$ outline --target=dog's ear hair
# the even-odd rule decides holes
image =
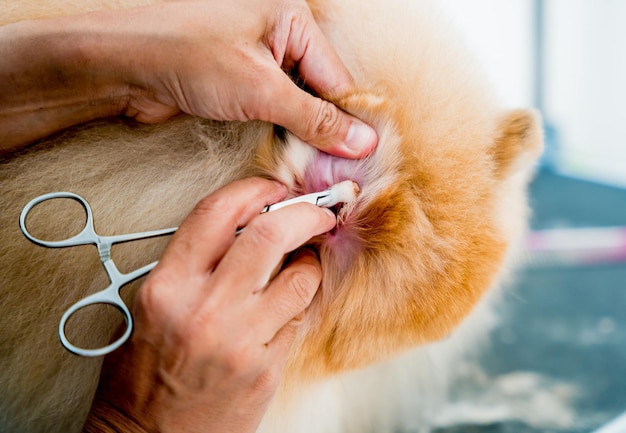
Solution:
[[[536,161],[543,151],[543,134],[541,116],[537,110],[520,110],[509,111],[500,122],[499,131],[492,149],[493,158],[496,164],[496,173],[499,178],[505,178],[521,169],[526,169]]]

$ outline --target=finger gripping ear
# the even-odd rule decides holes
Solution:
[[[320,285],[322,276],[321,266],[318,258],[316,254],[312,249],[306,247],[299,250],[289,262],[285,266],[273,283],[278,290],[274,290],[272,296],[276,297],[280,297],[287,302],[289,310],[288,315],[291,320],[308,307]]]
[[[296,309],[304,310],[310,303],[319,286],[321,279],[321,273],[319,267],[309,264],[300,263],[298,269],[289,271],[285,277],[285,284],[288,290],[292,292],[292,298],[295,310]],[[294,312],[294,316],[298,314],[298,312]]]
[[[307,119],[307,135],[310,137],[319,137],[321,138],[334,137],[340,134],[343,126],[341,114],[338,108],[328,101],[318,99],[311,103],[311,116]]]

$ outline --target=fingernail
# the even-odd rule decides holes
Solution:
[[[364,123],[358,122],[353,122],[349,129],[348,133],[346,137],[345,146],[356,154],[362,155],[368,153],[373,149],[377,141],[377,135],[374,129]]]

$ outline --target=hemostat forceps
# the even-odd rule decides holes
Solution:
[[[34,243],[48,248],[59,248],[92,244],[97,246],[101,261],[109,278],[110,284],[107,288],[86,297],[72,305],[63,315],[60,321],[58,331],[60,340],[65,348],[71,352],[83,356],[92,357],[108,354],[122,345],[131,335],[133,328],[133,319],[128,307],[122,299],[119,293],[121,287],[135,280],[149,272],[156,266],[157,261],[126,274],[120,273],[111,257],[111,248],[113,244],[170,234],[176,231],[177,227],[137,233],[113,236],[101,236],[95,233],[92,211],[87,201],[79,195],[67,192],[55,192],[42,195],[30,201],[23,209],[20,216],[20,228],[25,236]],[[109,345],[95,349],[88,349],[77,347],[68,340],[65,331],[65,326],[70,317],[81,308],[96,304],[108,304],[117,308],[123,315],[126,322],[126,330],[121,337]],[[57,241],[45,241],[35,237],[27,230],[25,222],[28,214],[34,206],[47,200],[65,198],[72,199],[80,203],[86,212],[86,224],[80,233],[65,240]]]
[[[66,349],[75,354],[83,356],[92,357],[108,354],[122,345],[132,335],[133,325],[133,319],[129,309],[121,297],[119,292],[122,287],[151,271],[157,265],[156,261],[124,275],[119,271],[111,257],[111,248],[114,244],[175,233],[178,227],[114,236],[100,236],[95,231],[92,211],[87,201],[79,195],[68,192],[54,192],[37,197],[26,204],[21,213],[19,223],[20,229],[29,240],[38,245],[51,248],[60,248],[91,244],[96,245],[103,265],[111,284],[105,289],[83,298],[68,308],[61,318],[58,329],[59,338]],[[123,314],[126,324],[125,333],[115,341],[101,348],[89,349],[79,347],[70,342],[65,333],[65,326],[70,317],[79,310],[95,304],[108,304],[114,306]],[[74,236],[64,240],[56,241],[46,241],[33,236],[26,227],[26,218],[33,207],[45,201],[60,198],[72,199],[80,203],[86,212],[86,223],[81,232]],[[331,207],[340,202],[348,201],[355,198],[359,190],[357,185],[349,180],[337,184],[325,191],[304,195],[266,206],[260,213],[272,211],[296,203],[307,202],[322,207]],[[236,235],[241,232],[244,228],[237,230]]]

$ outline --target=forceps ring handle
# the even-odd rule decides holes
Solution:
[[[20,228],[23,234],[32,242],[39,245],[51,248],[55,248],[73,246],[87,244],[95,244],[95,237],[97,236],[94,231],[92,211],[87,201],[79,195],[68,192],[54,192],[41,195],[35,198],[26,204],[22,210],[19,222]],[[84,227],[80,233],[68,239],[59,241],[44,241],[32,235],[26,227],[26,219],[29,212],[37,205],[45,201],[57,198],[67,198],[72,199],[80,203],[86,212],[86,222]]]
[[[105,355],[115,350],[127,341],[132,332],[133,326],[133,321],[132,316],[128,308],[119,295],[118,287],[113,284],[106,289],[93,294],[77,302],[68,309],[63,315],[60,321],[58,331],[60,340],[65,348],[71,352],[78,355],[88,357],[93,357]],[[89,349],[78,347],[70,342],[65,333],[65,326],[70,317],[79,310],[83,308],[95,304],[106,304],[114,306],[123,314],[126,324],[126,329],[123,335],[113,342],[106,346],[95,349]]]

